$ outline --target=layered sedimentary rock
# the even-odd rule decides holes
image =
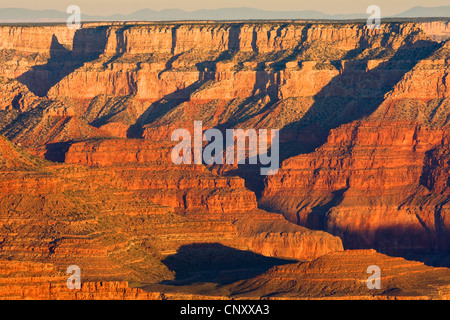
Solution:
[[[346,245],[352,247],[375,247],[390,252],[400,249],[416,249],[430,252],[448,250],[448,241],[446,235],[448,231],[448,170],[445,174],[445,152],[447,145],[449,131],[424,127],[420,124],[398,123],[377,123],[363,122],[344,126],[331,131],[327,143],[313,153],[295,157],[285,161],[278,174],[268,179],[262,202],[272,209],[282,212],[288,220],[313,228],[323,229],[342,237]],[[430,161],[442,161],[443,166],[429,166]],[[424,165],[428,162],[428,170]]]
[[[47,96],[51,99],[35,97],[36,101],[31,107],[27,102],[25,117],[8,111],[4,113],[14,125],[2,124],[2,132],[12,139],[29,147],[34,147],[64,141],[113,136],[120,137],[128,136],[167,139],[172,129],[196,120],[202,120],[206,126],[242,126],[286,128],[281,137],[289,140],[293,135],[302,136],[285,126],[325,122],[329,119],[316,118],[313,111],[319,109],[312,96],[323,97],[323,104],[332,105],[338,97],[346,100],[349,96],[372,100],[374,105],[418,61],[425,58],[437,48],[438,44],[433,42],[420,24],[385,24],[381,30],[370,30],[358,24],[285,24],[279,23],[229,24],[199,23],[194,25],[172,24],[89,26],[72,33],[64,33],[61,28],[45,28],[3,27],[4,43],[0,48],[4,58],[0,68],[8,78],[15,78],[38,96]],[[348,114],[332,119],[337,123],[354,120]],[[20,91],[11,98],[16,106],[24,94]],[[76,131],[67,123],[74,117],[80,130]],[[34,41],[40,31],[41,42]],[[370,104],[366,113],[377,107]],[[350,105],[346,113],[355,113]],[[326,133],[320,132],[321,140]],[[356,89],[351,87],[358,82]]]
[[[57,270],[52,264],[45,264],[41,263],[12,261],[5,260],[1,261],[0,276],[0,300],[107,300],[151,300],[162,299],[161,293],[147,293],[140,289],[130,288],[127,282],[90,282],[82,283],[80,289],[68,289],[67,284],[67,280],[70,275]]]
[[[63,269],[73,264],[80,266],[86,280],[97,279],[140,281],[147,279],[158,279],[171,278],[172,274],[157,258],[158,240],[150,245],[153,236],[150,230],[173,221],[173,225],[177,223],[183,224],[183,220],[178,220],[170,208],[159,206],[138,198],[125,189],[114,173],[103,170],[87,170],[81,167],[67,166],[54,166],[50,163],[34,157],[12,145],[2,137],[1,142],[1,154],[0,185],[2,192],[0,199],[1,233],[1,256],[5,259],[50,262]],[[142,238],[137,241],[136,234],[141,234]],[[142,269],[151,266],[150,270]]]
[[[424,300],[449,298],[449,270],[445,268],[430,268],[421,263],[383,255],[371,250],[348,250],[344,252],[327,254],[311,262],[284,265],[275,267],[263,274],[253,278],[236,282],[225,286],[224,294],[218,295],[215,289],[204,290],[200,293],[195,293],[195,287],[192,294],[176,291],[166,286],[147,286],[146,291],[136,288],[130,288],[127,282],[81,282],[81,289],[67,289],[67,279],[69,275],[56,269],[53,265],[33,262],[2,261],[0,272],[0,299],[68,300],[147,300],[240,298],[255,299],[366,299],[379,300]],[[369,280],[374,271],[366,272],[370,266],[379,266],[380,276]],[[375,278],[380,281],[380,288],[369,289],[366,283],[375,284]]]
[[[237,233],[236,243],[257,252],[268,256],[301,259],[309,259],[333,250],[343,250],[339,240],[324,233],[309,231],[303,228],[297,228],[287,223],[278,214],[271,214],[258,209],[255,194],[246,188],[244,179],[236,177],[223,177],[212,173],[202,165],[174,165],[170,156],[174,143],[160,143],[137,139],[123,139],[72,144],[66,155],[65,162],[107,168],[118,174],[128,190],[132,190],[140,196],[148,199],[154,203],[175,208],[176,211],[191,219],[202,221],[232,221]],[[255,229],[249,229],[246,224],[254,225]]]
[[[135,283],[150,283],[173,279],[176,271],[163,262],[168,256],[177,261],[177,251],[183,246],[190,246],[196,243],[210,243],[216,246],[215,254],[221,256],[221,252],[234,249],[233,254],[244,254],[250,249],[256,257],[263,255],[296,260],[311,259],[331,251],[342,250],[341,239],[322,232],[314,232],[288,223],[279,215],[256,209],[255,195],[244,188],[243,180],[214,176],[205,169],[193,168],[187,176],[172,172],[172,176],[154,174],[158,171],[164,173],[163,165],[151,167],[152,161],[158,162],[158,146],[145,149],[146,141],[135,141],[135,150],[141,149],[141,158],[137,157],[122,143],[128,141],[132,147],[132,140],[106,141],[107,148],[117,145],[116,156],[109,159],[119,167],[107,165],[108,159],[104,156],[102,168],[88,168],[77,165],[56,165],[28,154],[1,137],[0,144],[0,187],[2,191],[0,202],[1,255],[3,259],[52,263],[61,271],[73,264],[81,268],[84,281],[127,281]],[[203,185],[203,190],[191,190],[187,188],[196,182]],[[130,159],[118,158],[120,148],[124,148]],[[180,192],[184,193],[183,206],[179,207],[177,200]],[[154,185],[154,179],[167,186]],[[95,161],[95,154],[84,153],[86,158],[93,155]],[[247,229],[248,224],[254,225],[255,229]],[[271,264],[283,262],[275,259]],[[102,146],[102,142],[96,142],[96,146]],[[166,166],[166,173],[171,171]]]
[[[287,97],[294,94],[289,88],[289,82],[311,70],[325,71],[310,75],[326,80],[330,61],[343,60],[380,47],[396,50],[419,33],[422,27],[418,24],[384,25],[382,30],[370,30],[358,24],[315,25],[271,23],[261,24],[199,24],[189,25],[167,24],[143,26],[109,26],[87,27],[74,32],[62,27],[48,28],[2,27],[2,53],[12,59],[2,64],[3,73],[10,78],[17,78],[31,86],[40,94],[46,94],[43,86],[47,84],[47,91],[52,85],[49,95],[53,97],[66,96],[91,99],[102,94],[121,96],[132,94],[137,98],[156,101],[199,82],[214,80],[219,83],[196,98],[215,99],[246,97],[253,95],[255,89],[277,91]],[[65,68],[63,73],[57,74],[48,68],[57,63]],[[298,64],[298,60],[317,62]],[[320,90],[320,82],[317,82],[314,90]],[[382,58],[383,54],[377,53],[377,59]],[[387,39],[382,36],[387,33],[391,36]],[[180,98],[187,95],[179,92]],[[319,61],[320,69],[315,65]],[[332,45],[332,50],[326,46]],[[282,86],[283,90],[276,89]]]
[[[384,252],[432,254],[448,252],[449,149],[449,61],[448,22],[438,21],[427,23],[386,23],[377,31],[356,23],[224,23],[90,24],[77,31],[58,26],[30,27],[0,27],[0,66],[1,78],[0,133],[39,157],[67,164],[57,165],[42,161],[1,140],[2,235],[2,258],[50,262],[60,269],[78,263],[90,280],[125,280],[137,283],[181,280],[179,266],[203,267],[191,261],[206,247],[219,265],[225,257],[245,256],[242,261],[270,266],[287,262],[271,258],[310,260],[327,253],[347,248],[377,248]],[[284,161],[278,173],[263,180],[252,166],[173,165],[170,156],[172,131],[183,128],[192,129],[194,121],[203,121],[203,128],[280,129],[280,159]],[[184,275],[204,282],[203,272]],[[222,274],[235,273],[227,268]]]
[[[413,261],[408,261],[401,258],[395,258],[380,254],[372,250],[349,250],[342,252],[331,253],[310,262],[291,264],[275,267],[263,275],[231,285],[229,289],[234,297],[280,299],[362,299],[385,300],[414,300],[449,299],[449,282],[450,272],[448,268],[434,268],[426,266],[422,263]],[[379,280],[380,288],[369,289],[369,285],[374,286],[376,283],[375,279]],[[373,270],[379,270],[380,274],[376,275]]]
[[[383,30],[372,31],[358,25],[331,26],[327,25],[277,25],[269,24],[219,26],[202,24],[190,26],[176,25],[112,28],[102,56],[64,78],[49,92],[50,96],[62,96],[92,98],[101,94],[120,96],[131,94],[140,99],[158,101],[173,93],[178,99],[189,98],[191,91],[209,80],[214,80],[215,84],[192,97],[197,100],[228,99],[251,97],[258,90],[280,95],[284,97],[299,96],[295,81],[302,82],[302,77],[319,78],[314,84],[313,94],[329,81],[337,73],[326,72],[334,69],[329,61],[345,59],[349,52],[360,50],[373,50],[381,45],[396,50],[420,32],[420,26],[412,24],[399,26],[393,25],[383,26]],[[298,60],[313,60],[313,64],[303,63],[299,65]],[[392,37],[386,40],[381,37],[385,33],[391,33]],[[332,45],[332,51],[326,45]],[[312,72],[317,69],[324,72]],[[112,36],[115,32],[117,40]]]
[[[186,210],[203,209],[210,213],[240,213],[257,209],[255,194],[245,188],[244,180],[234,177],[223,177],[211,174],[203,165],[188,165],[178,166],[172,163],[171,154],[174,143],[158,143],[141,140],[106,140],[92,143],[77,143],[72,145],[66,155],[65,162],[69,163],[105,167],[112,167],[120,174],[128,189],[140,192],[148,197],[154,202]]]
[[[444,41],[449,39],[450,37],[450,23],[447,21],[433,21],[429,22],[425,22],[421,23],[421,25],[424,31],[435,39],[439,41]]]

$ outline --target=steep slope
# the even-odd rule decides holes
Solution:
[[[117,170],[113,167],[90,168],[73,165],[58,165],[38,159],[15,147],[2,137],[0,146],[2,163],[7,163],[0,171],[0,235],[0,259],[53,263],[56,267],[64,270],[70,265],[77,265],[82,269],[84,281],[128,281],[134,284],[158,282],[173,279],[177,271],[164,264],[165,259],[176,254],[180,247],[201,243],[211,243],[218,246],[215,254],[235,248],[234,255],[252,254],[256,260],[261,255],[293,259],[311,259],[331,251],[342,250],[341,240],[323,232],[314,232],[288,223],[279,214],[272,214],[256,209],[256,202],[253,194],[244,188],[243,181],[233,178],[234,184],[219,176],[214,176],[203,168],[204,176],[210,176],[210,188],[206,179],[204,195],[194,193],[187,201],[196,208],[191,214],[191,208],[177,208],[176,193],[190,191],[182,188],[173,194],[169,187],[165,196],[163,190],[152,190],[153,179],[157,178],[152,173],[162,169],[149,166],[150,160],[158,160],[150,148],[142,148],[141,163],[134,167],[122,161]],[[181,185],[201,181],[202,175],[193,170],[187,180],[183,175],[178,178]],[[225,204],[242,192],[242,207],[234,210]],[[139,185],[134,183],[131,175],[137,172],[142,174]],[[284,261],[269,258],[269,267]],[[196,204],[199,196],[205,198],[206,206]],[[125,148],[119,141],[110,140],[106,144],[115,143],[116,147]],[[230,188],[213,189],[228,183]],[[165,183],[173,182],[173,177],[166,177]],[[141,145],[145,141],[135,141],[135,147]],[[252,224],[256,229],[248,229],[247,224]],[[129,156],[131,150],[124,148]],[[132,156],[131,160],[140,158]]]
[[[158,219],[172,219],[170,210],[141,200],[125,191],[112,173],[96,170],[87,170],[80,167],[54,166],[17,149],[1,137],[1,163],[6,163],[2,168],[0,176],[0,186],[2,193],[0,198],[1,234],[1,257],[16,260],[53,262],[61,269],[75,263],[81,267],[87,279],[113,279],[122,278],[133,281],[171,277],[171,273],[155,258],[156,249],[143,245],[144,238],[138,241],[129,232],[138,228],[156,228],[155,224],[161,223]],[[129,263],[123,264],[124,257],[128,257]],[[153,265],[150,271],[141,268]],[[147,224],[138,221],[145,219]]]
[[[5,260],[0,262],[0,300],[106,300],[153,300],[162,298],[161,294],[157,293],[147,293],[139,289],[129,288],[127,282],[91,282],[81,283],[81,289],[68,290],[66,282],[69,275],[55,269],[54,265],[40,263],[11,261]]]
[[[269,208],[282,212],[287,219],[310,228],[323,229],[342,237],[346,246],[351,248],[366,247],[375,247],[381,250],[393,253],[403,249],[414,249],[431,252],[446,252],[448,245],[446,238],[447,229],[446,214],[448,207],[448,188],[447,181],[437,183],[438,189],[431,183],[423,185],[427,179],[424,173],[424,163],[430,150],[442,150],[448,146],[449,131],[425,128],[418,124],[414,126],[408,123],[378,123],[363,122],[346,125],[332,131],[326,144],[311,154],[301,155],[285,161],[278,174],[269,178],[261,202]],[[426,176],[440,175],[431,171],[443,168],[434,166]]]
[[[16,146],[15,146],[3,136],[0,136],[0,171],[14,171],[18,170],[25,171],[36,169],[43,165],[46,162],[41,159],[33,157]]]
[[[450,70],[448,66],[449,51],[447,42],[425,60],[421,61],[396,84],[372,114],[365,119],[341,126],[330,131],[325,144],[311,153],[302,154],[284,161],[277,175],[268,178],[261,202],[264,207],[282,213],[289,220],[311,228],[325,230],[341,237],[346,248],[376,248],[388,253],[448,253],[448,225],[447,218],[449,195],[447,153],[449,137],[449,89],[447,80]]]
[[[89,280],[125,280],[139,284],[172,280],[178,285],[191,276],[197,281],[221,283],[196,258],[205,246],[217,265],[230,255],[236,259],[217,274],[225,278],[243,265],[262,264],[238,275],[254,275],[272,266],[289,262],[281,259],[310,260],[344,248],[376,248],[384,253],[417,257],[430,263],[448,265],[449,233],[449,60],[448,23],[385,23],[380,30],[370,30],[358,23],[303,23],[287,22],[209,23],[90,24],[77,31],[61,26],[0,26],[0,68],[1,78],[0,133],[37,156],[66,164],[58,165],[34,158],[0,137],[0,183],[1,259],[50,262],[60,269],[78,263]],[[278,173],[263,180],[255,166],[231,166],[175,165],[170,161],[171,135],[175,129],[191,128],[194,121],[203,121],[203,128],[280,129],[280,158],[284,160]],[[201,269],[200,275],[184,274],[180,266]],[[427,259],[429,254],[437,254],[439,259]],[[349,287],[341,291],[356,295]]]
[[[132,190],[140,196],[158,204],[175,208],[175,212],[200,223],[216,223],[233,226],[236,230],[236,239],[226,239],[232,247],[245,248],[268,256],[300,259],[310,259],[331,251],[343,250],[339,239],[322,232],[314,232],[289,224],[279,215],[258,210],[255,194],[244,187],[244,180],[237,177],[223,177],[210,172],[202,165],[186,165],[178,166],[172,163],[170,156],[173,143],[160,143],[137,139],[123,139],[75,143],[69,148],[64,162],[105,168],[116,173],[128,190]],[[251,224],[255,228],[249,228],[246,224]]]
[[[275,23],[198,23],[190,25],[164,23],[143,25],[86,25],[83,29],[69,33],[61,27],[48,28],[2,27],[3,40],[0,51],[4,58],[0,60],[0,71],[9,79],[16,79],[37,95],[35,105],[19,115],[8,112],[10,123],[1,130],[7,137],[28,147],[36,148],[46,144],[111,135],[166,139],[172,129],[191,122],[192,118],[204,121],[205,128],[217,126],[223,127],[248,126],[283,128],[282,136],[287,140],[295,135],[302,139],[296,129],[305,124],[316,124],[331,120],[337,124],[348,122],[371,112],[386,92],[418,61],[426,57],[438,47],[423,30],[421,24],[384,24],[381,30],[369,30],[362,25],[345,23],[327,24]],[[345,108],[341,116],[325,120],[321,116],[325,110],[315,110],[332,103],[349,103],[348,97],[362,97]],[[58,134],[69,117],[80,118],[81,132],[66,129],[64,134]],[[356,113],[354,103],[368,103],[367,108]],[[311,98],[317,95],[323,99],[320,105]],[[322,140],[326,131],[316,133]],[[104,130],[88,129],[87,124]],[[431,33],[439,32],[439,25]],[[356,89],[351,86],[360,81]]]

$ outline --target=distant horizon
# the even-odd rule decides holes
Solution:
[[[368,16],[366,10],[362,12],[353,12],[337,14],[331,14],[318,10],[266,10],[253,7],[223,7],[225,8],[207,9],[197,9],[187,10],[175,8],[158,10],[147,8],[136,10],[128,14],[119,13],[98,15],[86,14],[81,7],[82,20],[86,22],[99,21],[169,21],[192,20],[277,20],[345,20],[364,19]],[[50,9],[34,9],[15,7],[8,7],[6,8],[0,8],[0,22],[5,23],[48,22],[64,22],[67,16],[66,10]],[[382,13],[382,17],[387,18],[446,18],[450,17],[450,5],[445,6],[415,6],[394,15],[387,15]]]
[[[338,2],[334,0],[320,0],[313,3],[305,0],[279,0],[275,2],[268,0],[230,0],[225,3],[212,0],[192,0],[188,1],[178,0],[151,1],[141,0],[127,0],[126,2],[115,0],[79,0],[75,1],[71,0],[40,0],[38,3],[30,0],[14,0],[14,7],[9,0],[5,6],[2,2],[6,4],[6,0],[0,0],[0,8],[11,8],[35,10],[50,10],[65,11],[68,6],[73,5],[78,5],[81,9],[83,14],[107,16],[114,15],[128,15],[141,10],[149,9],[154,11],[171,10],[182,10],[186,12],[194,12],[200,10],[210,10],[236,8],[249,8],[267,11],[309,11],[307,10],[319,11],[328,15],[365,14],[368,6],[375,4],[380,7],[384,16],[394,16],[418,6],[432,8],[449,5],[448,0],[430,0],[426,2],[419,0],[377,0],[376,3],[372,0],[342,0]]]

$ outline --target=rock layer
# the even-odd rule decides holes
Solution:
[[[0,300],[156,300],[160,300],[164,296],[159,293],[147,293],[140,289],[130,288],[127,282],[90,282],[82,283],[80,289],[68,289],[66,282],[69,275],[59,271],[51,264],[11,261],[1,261],[0,278]]]
[[[434,268],[426,266],[422,263],[389,257],[378,253],[373,250],[348,250],[343,252],[330,253],[311,262],[285,265],[273,268],[263,275],[231,285],[230,289],[232,296],[242,298],[295,299],[334,299],[407,300],[449,299],[449,278],[450,274],[448,268]],[[379,277],[375,276],[369,279],[375,272],[367,269],[372,266],[378,266],[380,273]],[[380,288],[369,289],[368,283],[375,284],[374,279],[379,279]]]
[[[61,270],[74,263],[80,266],[89,281],[130,281],[134,283],[180,281],[180,265],[187,266],[205,245],[219,261],[231,255],[236,260],[228,265],[236,267],[241,260],[272,266],[288,262],[284,259],[311,260],[328,253],[350,248],[376,248],[386,253],[423,255],[448,253],[449,153],[449,49],[448,22],[437,21],[430,23],[385,23],[380,30],[370,30],[358,23],[305,23],[283,22],[219,23],[90,24],[77,31],[61,26],[1,26],[0,31],[0,130],[13,144],[0,137],[0,233],[1,259],[52,263]],[[259,168],[245,165],[224,166],[174,165],[170,159],[172,131],[182,128],[191,129],[194,121],[203,121],[203,128],[280,129],[280,159],[284,160],[278,173],[265,179],[253,173]],[[332,256],[338,259],[370,260],[365,252]],[[344,283],[339,292],[362,296]],[[21,147],[40,157],[65,164],[50,163],[22,151]],[[314,290],[301,293],[307,296],[322,296]],[[445,297],[425,290],[425,297]],[[323,258],[327,268],[333,266],[331,258]],[[225,269],[222,274],[234,274],[236,269]]]

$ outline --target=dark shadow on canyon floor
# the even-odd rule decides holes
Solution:
[[[69,141],[65,142],[51,143],[46,145],[46,151],[44,155],[44,158],[51,161],[60,163],[64,163],[65,161],[65,156],[73,142],[74,141]]]
[[[198,244],[185,245],[180,248],[176,254],[169,256],[162,261],[169,269],[175,272],[176,276],[176,280],[165,281],[161,284],[172,285],[185,285],[208,282],[219,284],[226,284],[253,277],[263,273],[273,267],[279,265],[296,262],[297,261],[272,258],[263,256],[250,251],[244,251],[225,246],[218,243],[200,243]]]

